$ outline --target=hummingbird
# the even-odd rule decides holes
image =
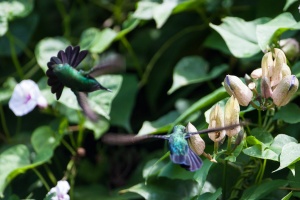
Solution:
[[[48,77],[48,85],[51,86],[51,92],[56,94],[56,99],[59,100],[63,91],[64,87],[70,88],[75,95],[77,99],[79,106],[82,108],[83,112],[91,121],[96,122],[98,118],[97,114],[92,110],[88,103],[88,93],[99,90],[103,90],[111,92],[111,90],[101,85],[94,77],[101,74],[108,73],[111,71],[115,71],[123,66],[122,58],[120,56],[113,60],[108,61],[110,62],[105,62],[92,68],[92,69],[88,71],[78,70],[77,67],[87,55],[88,51],[84,50],[80,51],[80,46],[68,46],[65,51],[61,50],[58,52],[57,56],[53,56],[47,64],[48,68],[46,74]],[[113,70],[109,70],[110,67]]]
[[[199,131],[195,132],[187,132],[186,128],[182,125],[178,125],[174,126],[174,127],[169,135],[149,135],[139,136],[135,137],[134,135],[107,134],[102,137],[102,141],[105,143],[115,145],[125,145],[143,140],[149,138],[156,138],[163,139],[168,141],[168,148],[170,152],[170,158],[173,163],[178,164],[182,167],[188,171],[196,171],[202,167],[203,162],[201,158],[196,154],[189,145],[188,140],[193,135],[219,131],[224,130],[232,129],[238,126],[241,126],[241,124],[233,124],[235,125],[226,126],[218,128],[212,128]]]

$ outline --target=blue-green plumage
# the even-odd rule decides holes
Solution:
[[[51,57],[50,62],[47,63],[48,69],[46,73],[48,77],[48,85],[51,86],[51,92],[56,94],[57,101],[59,99],[62,93],[64,86],[69,87],[75,94],[79,104],[83,110],[84,114],[93,121],[97,121],[98,117],[89,106],[87,98],[87,93],[95,91],[100,89],[110,91],[110,90],[104,87],[95,79],[91,76],[91,72],[95,72],[95,69],[91,69],[91,70],[87,72],[80,70],[75,69],[86,56],[88,52],[85,50],[81,51],[79,46],[74,47],[68,46],[65,51],[61,50],[58,52],[57,57]]]
[[[173,130],[168,139],[168,144],[170,152],[170,157],[172,161],[176,164],[179,164],[184,168],[189,171],[195,171],[202,167],[202,161],[200,158],[189,146],[186,138],[187,134],[184,126],[180,125],[178,125],[173,128]]]

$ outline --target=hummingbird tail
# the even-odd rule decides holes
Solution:
[[[172,153],[171,152],[170,157],[173,163],[178,164],[185,169],[189,171],[195,171],[202,167],[203,162],[202,162],[201,158],[188,147],[188,152],[187,150],[186,154],[178,154]]]

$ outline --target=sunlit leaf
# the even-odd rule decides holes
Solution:
[[[52,130],[49,126],[41,126],[34,131],[31,138],[31,142],[34,149],[37,153],[41,152],[44,149],[50,149],[54,150],[56,146],[58,146],[62,135],[59,135]]]
[[[280,154],[282,150],[282,147],[287,144],[293,142],[293,143],[297,143],[298,142],[297,139],[294,138],[285,134],[278,134],[274,139],[274,140],[270,147],[272,150],[278,154]]]
[[[222,24],[218,25],[210,24],[210,27],[217,31],[221,35],[228,47],[231,52],[235,57],[242,58],[251,57],[261,51],[257,43],[256,32],[256,26],[265,22],[267,20],[264,18],[260,18],[253,21],[247,22],[240,18],[234,17],[225,17]]]
[[[216,192],[212,193],[209,193],[209,192],[201,194],[197,199],[198,200],[207,199],[211,200],[215,200],[219,199],[219,198],[222,194],[222,188],[218,188]]]
[[[257,26],[256,33],[258,44],[261,50],[263,51],[267,49],[269,44],[273,42],[278,41],[281,35],[285,32],[289,30],[299,30],[300,28],[300,23],[297,23],[297,22],[294,18],[291,13],[282,13],[275,18],[268,22]]]
[[[17,17],[24,17],[28,15],[32,10],[34,5],[34,0],[15,0],[11,1],[7,0],[3,0],[5,1],[0,2],[0,12],[4,15],[6,15],[7,19],[10,21]]]
[[[294,3],[299,1],[296,0],[286,0],[285,7],[284,5],[283,11],[285,11]]]
[[[0,9],[0,37],[4,35],[7,31],[8,29],[8,21],[6,16],[5,13],[1,12],[1,7]]]
[[[214,67],[209,73],[208,71],[208,67],[209,69],[208,63],[202,58],[198,56],[188,56],[190,57],[185,57],[183,58],[176,64],[175,69],[173,75],[173,82],[172,86],[168,92],[168,94],[170,94],[181,87],[185,86],[190,84],[203,82],[215,78],[227,69],[227,65],[223,65]]]
[[[282,151],[280,155],[280,164],[279,168],[274,171],[274,172],[282,169],[296,163],[296,162],[300,160],[300,144],[294,143],[295,142],[291,142],[283,146]]]
[[[256,144],[243,150],[243,153],[249,156],[263,159],[267,159],[271,160],[278,161],[278,157],[279,155],[270,149],[268,148],[262,148],[264,147],[260,144]]]
[[[62,37],[57,37],[55,38],[46,38],[40,41],[36,46],[35,51],[35,55],[38,63],[45,73],[47,69],[48,69],[47,64],[50,60],[51,57],[56,56],[57,56],[57,53],[61,50],[63,50],[71,43]]]
[[[153,11],[153,17],[156,23],[157,28],[161,28],[163,25],[167,20],[172,13],[173,9],[176,7],[177,3],[174,1],[163,1],[163,3],[158,6],[155,7]]]
[[[274,116],[274,119],[278,119],[282,120],[287,123],[294,124],[300,122],[300,117],[299,119],[300,111],[300,107],[294,103],[290,103],[285,106],[281,107],[281,109],[276,112]]]

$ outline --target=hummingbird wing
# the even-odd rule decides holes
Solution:
[[[62,93],[64,86],[59,80],[55,74],[54,75],[53,68],[58,64],[62,64],[62,60],[56,57],[53,57],[49,60],[51,61],[47,63],[48,69],[46,72],[46,74],[48,77],[48,82],[47,82],[50,87],[51,85],[51,91],[54,95],[55,92],[56,94],[57,101],[59,99]]]
[[[59,51],[57,57],[61,59],[63,62],[63,64],[67,63],[68,64],[74,68],[76,68],[82,61],[86,56],[88,52],[87,50],[80,51],[80,47],[79,46],[71,47],[73,46],[69,46],[64,50],[66,51]]]
[[[94,122],[98,121],[99,118],[97,114],[93,111],[89,105],[87,95],[87,93],[81,92],[73,91],[76,96],[78,102],[83,111],[83,112],[90,120]]]
[[[92,68],[89,73],[90,76],[95,77],[105,74],[110,74],[119,73],[125,71],[125,61],[124,57],[118,54],[111,54],[103,59],[100,63]]]

